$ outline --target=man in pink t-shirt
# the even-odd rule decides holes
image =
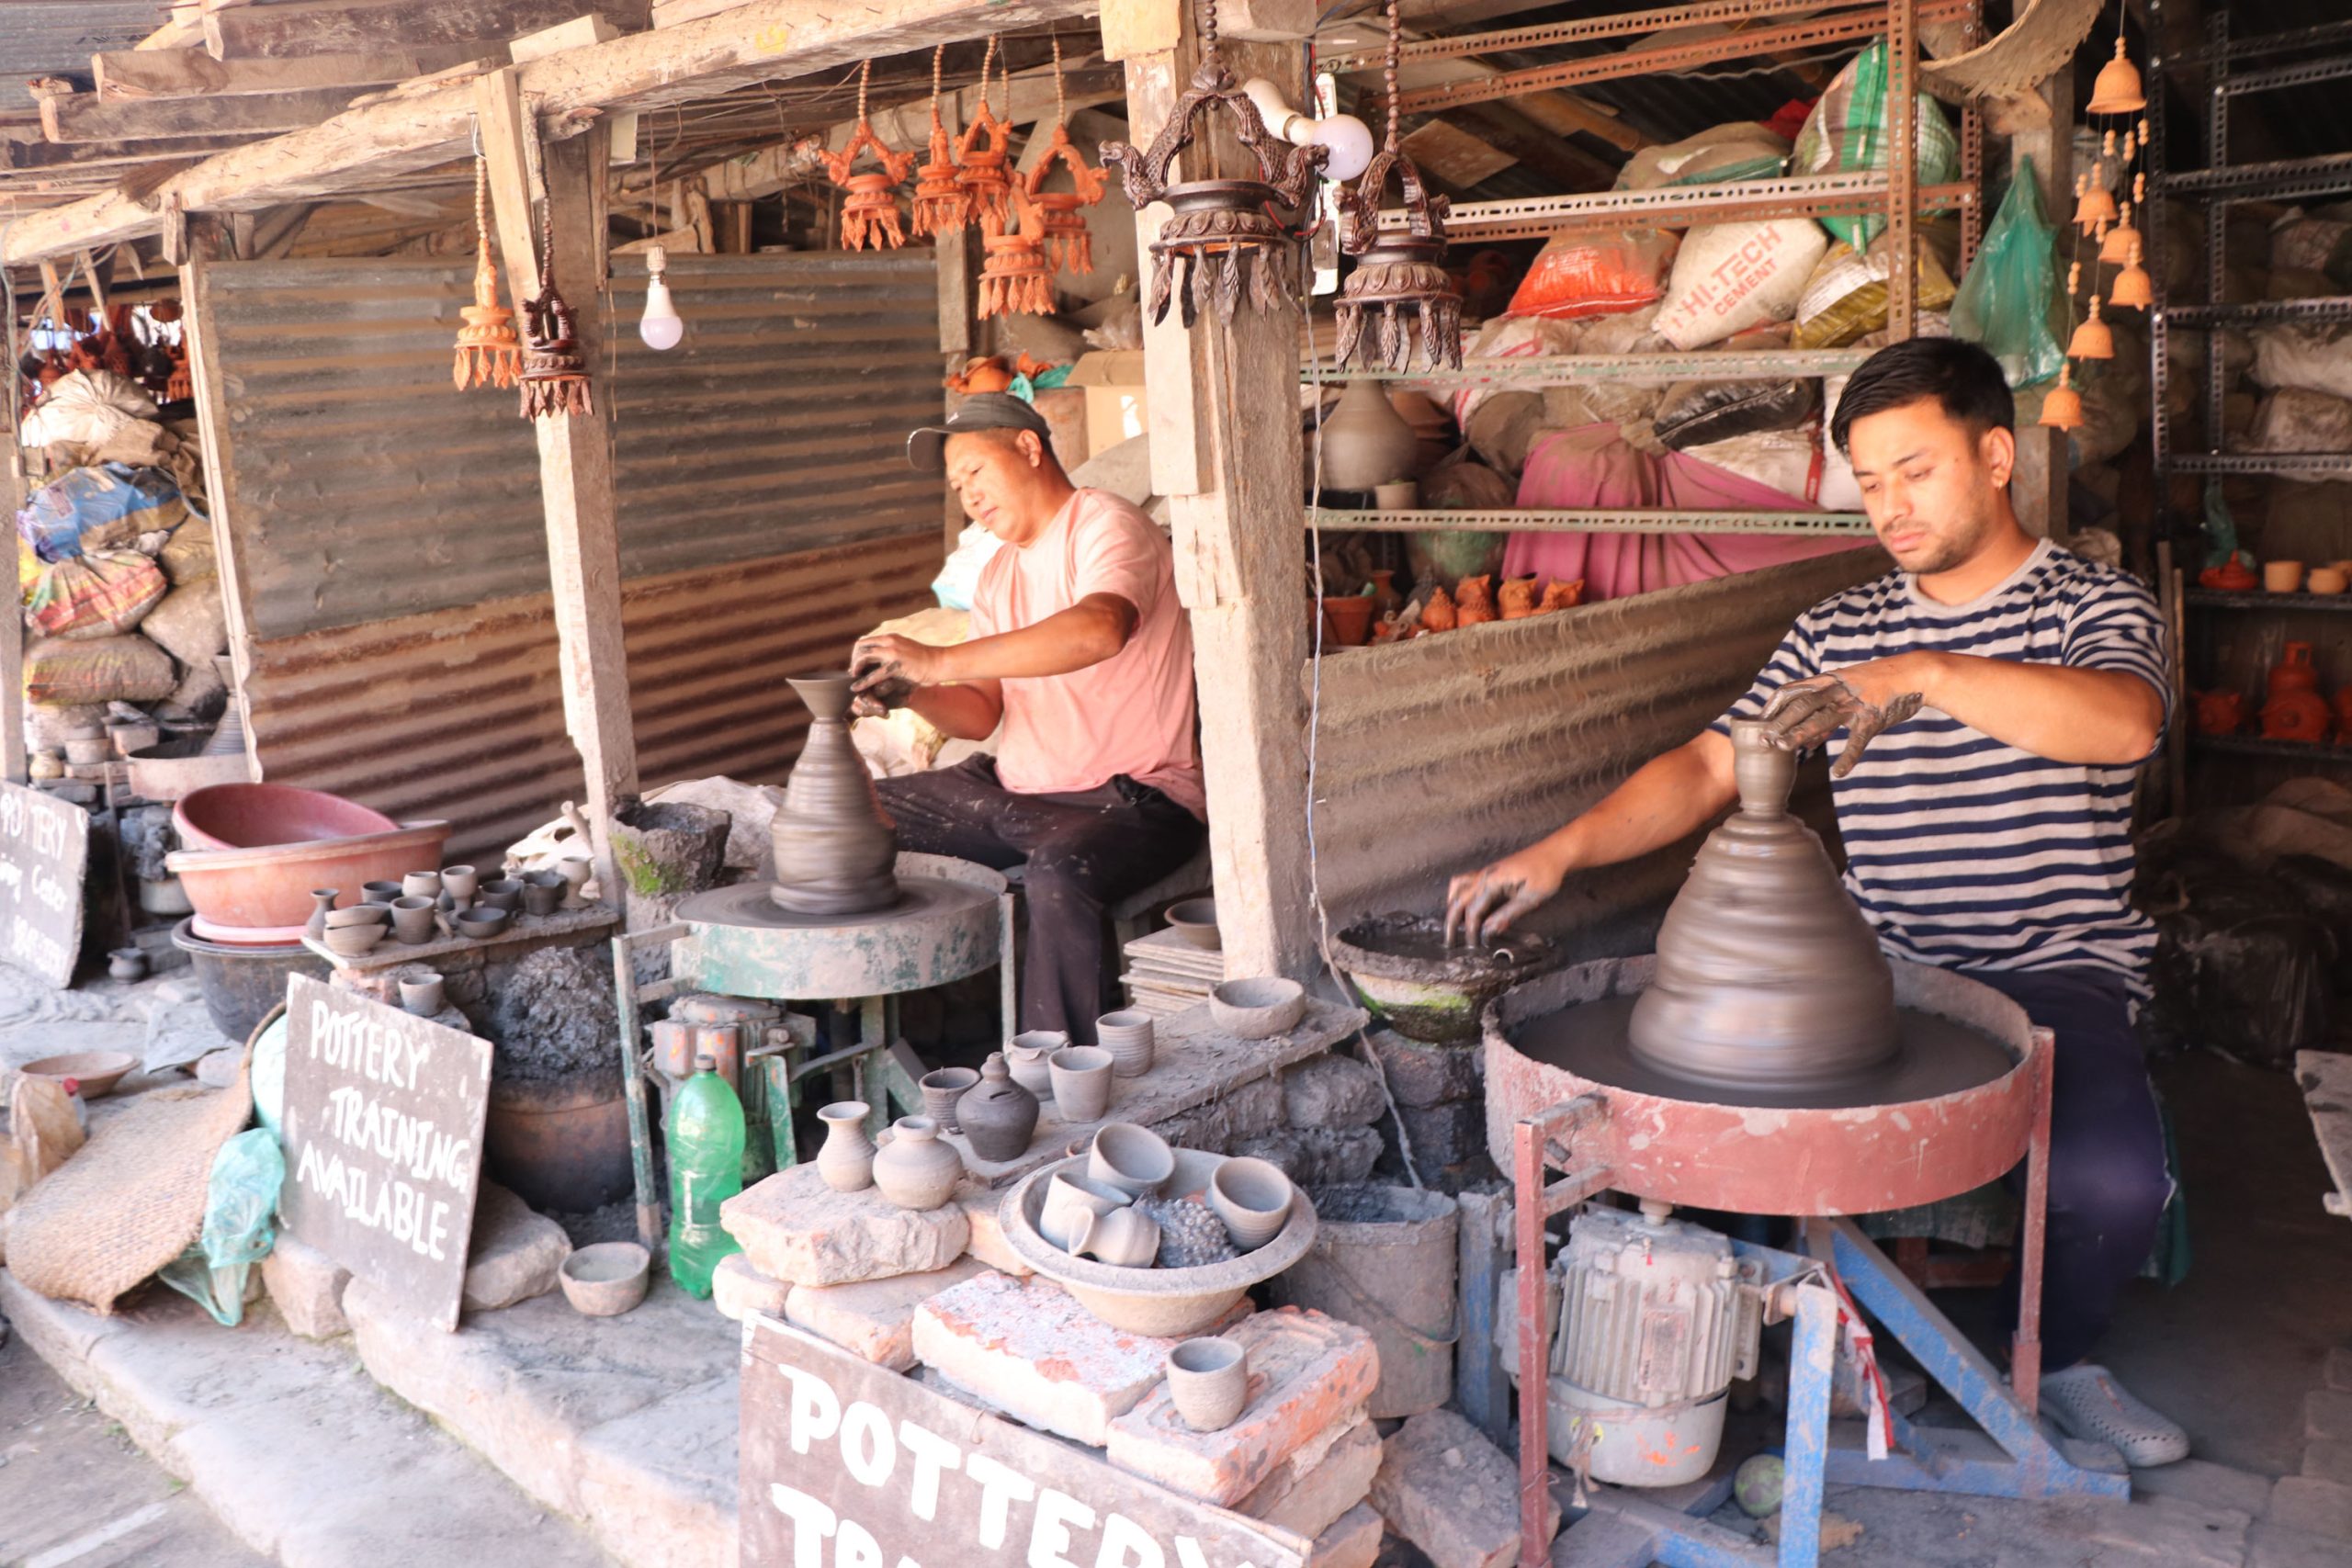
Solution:
[[[861,638],[853,654],[861,713],[907,705],[950,736],[975,740],[999,734],[998,751],[942,771],[877,781],[902,850],[951,855],[1004,870],[1023,864],[1029,925],[1019,1005],[1021,1029],[1055,1029],[1091,1044],[1097,1016],[1117,1005],[1105,930],[1105,907],[1170,874],[1197,852],[1204,835],[1205,801],[1197,748],[1189,619],[1175,597],[1170,547],[1155,524],[1118,495],[1074,488],[1052,454],[1046,423],[1029,404],[1006,393],[971,396],[944,423],[912,433],[908,457],[917,469],[946,476],[966,513],[1005,544],[983,569],[974,597],[967,642],[940,648],[889,635]]]

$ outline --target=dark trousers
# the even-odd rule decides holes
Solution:
[[[2130,993],[2121,979],[2101,970],[2076,968],[2034,972],[1967,971],[1968,976],[1998,989],[2023,1007],[2033,1023],[2052,1030],[2055,1039],[2048,1218],[2041,1337],[2044,1370],[2060,1371],[2085,1359],[2109,1323],[2119,1293],[2146,1261],[2171,1190],[2162,1125],[2142,1047],[2130,1021]],[[2018,1286],[2013,1270],[2006,1289],[2007,1320],[2013,1326]]]
[[[1105,908],[1179,870],[1198,851],[1206,830],[1204,823],[1159,791],[1124,777],[1082,795],[1040,795],[1012,792],[999,782],[994,758],[982,755],[948,769],[876,781],[883,806],[897,824],[900,850],[953,856],[1003,871],[1025,863],[1026,940],[1019,997],[1019,1028],[1065,1031],[1077,1043],[1095,1043],[1095,1020],[1119,1005],[1112,990],[1117,978],[1105,939]]]

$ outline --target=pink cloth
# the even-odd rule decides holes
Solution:
[[[1806,510],[1813,502],[1675,451],[1653,457],[1623,440],[1614,424],[1604,423],[1540,435],[1529,455],[1517,501],[1521,507],[1553,509],[1771,511]],[[1589,604],[1852,549],[1866,541],[1839,536],[1753,536],[1737,534],[1532,531],[1512,534],[1504,557],[1504,575],[1585,581],[1584,602]]]
[[[1002,680],[1004,716],[997,754],[998,776],[1006,788],[1020,793],[1075,793],[1095,789],[1121,773],[1159,790],[1205,820],[1205,797],[1196,742],[1192,644],[1188,615],[1176,598],[1170,543],[1145,513],[1119,496],[1099,490],[1080,490],[1034,541],[998,550],[983,569],[974,595],[968,632],[973,639],[1033,626],[1099,592],[1118,595],[1136,607],[1136,629],[1120,652],[1088,668],[1057,676]]]

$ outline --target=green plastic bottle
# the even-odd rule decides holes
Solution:
[[[674,1100],[667,1134],[672,1221],[669,1241],[670,1272],[676,1284],[698,1300],[711,1297],[713,1271],[719,1261],[741,1248],[719,1224],[720,1203],[740,1191],[747,1127],[741,1102],[727,1080],[716,1072],[712,1055],[698,1056],[695,1072]]]

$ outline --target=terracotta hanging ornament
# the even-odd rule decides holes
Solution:
[[[165,401],[187,400],[193,399],[193,386],[186,340],[185,336],[170,347],[172,368],[166,383]]]
[[[899,248],[906,243],[895,192],[914,165],[916,154],[892,151],[875,133],[867,115],[867,94],[872,62],[869,58],[861,68],[856,130],[842,151],[823,154],[829,176],[847,193],[842,204],[841,237],[844,250]],[[851,173],[860,151],[871,150],[881,167],[880,172]]]
[[[1090,167],[1068,134],[1060,44],[1057,37],[1053,39],[1057,118],[1046,151],[1024,179],[1023,189],[1038,214],[1046,264],[1049,269],[1084,275],[1093,270],[1091,238],[1080,210],[1102,201],[1108,177],[1103,170]],[[1043,187],[1057,160],[1070,173],[1072,190],[1046,192]]]
[[[2058,384],[2045,395],[2038,424],[2065,432],[2080,428],[2085,422],[2081,396],[2071,388],[2071,365],[2062,363]]]
[[[487,161],[477,155],[475,205],[478,247],[473,304],[459,308],[464,324],[458,334],[452,380],[459,392],[484,386],[503,389],[515,386],[521,368],[521,343],[514,324],[514,311],[499,302],[497,268],[492,259],[492,241],[489,224]]]
[[[976,312],[982,318],[1010,313],[1049,315],[1054,311],[1051,268],[1046,257],[1044,215],[1023,186],[1015,185],[1010,193],[1016,222],[998,231],[983,234],[984,257]]]
[[[2104,230],[2097,258],[2101,265],[2122,265],[2128,258],[2130,252],[2138,244],[2140,237],[2134,223],[2134,203],[2127,198],[2120,205],[2120,216],[2114,227]]]
[[[941,80],[944,44],[934,50],[928,160],[920,169],[911,201],[911,219],[914,234],[925,237],[951,233],[966,226],[969,220],[970,198],[959,182],[955,141],[940,116]]]
[[[984,237],[1002,233],[1012,221],[1012,185],[1007,167],[1012,126],[996,118],[988,100],[989,68],[998,53],[998,39],[989,37],[980,76],[980,99],[973,119],[957,141],[958,184],[967,197],[967,221],[978,224]],[[1007,80],[1008,113],[1010,109],[1009,63]]]
[[[1450,200],[1427,190],[1419,169],[1400,147],[1397,102],[1401,32],[1397,0],[1388,0],[1384,81],[1388,118],[1383,144],[1353,187],[1342,186],[1339,200],[1344,214],[1341,249],[1357,260],[1335,301],[1338,362],[1403,371],[1417,359],[1424,368],[1461,368],[1461,295],[1443,265],[1448,246],[1443,225]],[[1407,226],[1402,231],[1382,234],[1379,224],[1381,205],[1392,170],[1402,184]],[[1365,333],[1374,316],[1379,321],[1376,335]]]
[[[2094,292],[2090,295],[2086,320],[2075,330],[2067,348],[2067,355],[2071,358],[2105,360],[2114,357],[2113,331],[2101,320],[2099,297]]]
[[[2147,103],[2142,76],[2127,56],[2120,13],[2114,56],[2098,71],[2086,111],[2092,114],[2134,114],[2145,107]]]
[[[2095,160],[2090,174],[2077,175],[2076,187],[2077,203],[2074,218],[2075,226],[2084,234],[2088,235],[2101,220],[2112,222],[2118,215],[2115,198],[2101,182],[2105,168],[2104,160]]]
[[[2144,310],[2153,305],[2153,279],[2143,265],[2141,244],[2136,233],[2130,243],[2126,265],[2110,285],[2109,298],[2110,304],[2120,308]]]
[[[550,220],[543,214],[539,242],[538,296],[524,302],[525,344],[520,376],[520,411],[525,418],[542,418],[560,413],[585,416],[594,412],[589,375],[578,344],[573,310],[558,290],[552,276],[553,243]]]
[[[1120,167],[1126,197],[1138,210],[1164,199],[1174,213],[1151,243],[1153,268],[1146,311],[1153,323],[1165,321],[1170,304],[1182,299],[1181,319],[1188,327],[1211,308],[1228,324],[1245,291],[1261,313],[1283,307],[1289,299],[1288,281],[1315,178],[1329,152],[1321,145],[1295,146],[1269,132],[1255,106],[1238,85],[1218,53],[1216,0],[1207,0],[1201,62],[1188,87],[1148,152],[1121,141],[1102,145],[1103,164]],[[1210,111],[1221,111],[1257,164],[1258,179],[1210,179],[1169,184],[1169,172],[1177,155],[1195,140],[1197,120]]]

